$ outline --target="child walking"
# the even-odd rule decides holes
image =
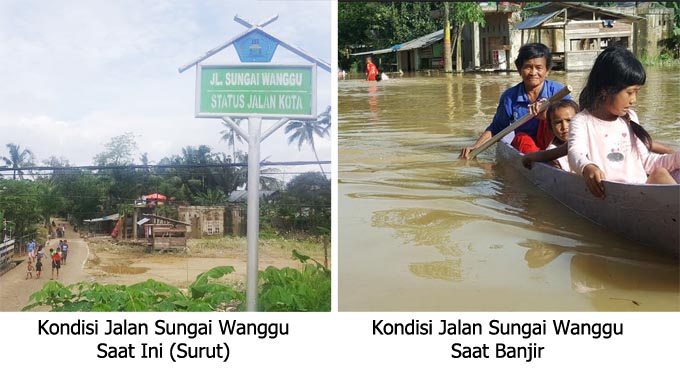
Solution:
[[[27,263],[27,267],[26,280],[30,277],[32,280],[33,276],[33,270],[34,268],[30,258],[29,258]]]
[[[43,264],[42,265],[41,259],[38,259],[35,266],[36,270],[36,279],[38,279],[40,278]]]
[[[621,47],[613,46],[607,48],[597,57],[584,88],[579,97],[579,104],[582,110],[571,121],[568,143],[568,158],[571,169],[584,177],[588,190],[597,197],[604,198],[605,194],[603,180],[633,183],[668,184],[677,184],[669,172],[680,167],[680,153],[670,154],[657,154],[651,152],[652,138],[638,122],[638,118],[632,107],[636,101],[637,93],[645,82],[646,74],[642,65],[628,49]]]

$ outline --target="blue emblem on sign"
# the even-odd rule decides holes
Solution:
[[[255,30],[249,33],[235,41],[234,44],[241,62],[270,62],[278,45],[277,41],[265,33],[259,30]]]

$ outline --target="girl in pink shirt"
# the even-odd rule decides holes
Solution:
[[[677,184],[669,172],[680,167],[680,153],[670,154],[657,154],[651,152],[652,140],[649,134],[638,123],[638,117],[631,108],[636,101],[637,93],[645,82],[646,76],[643,66],[630,51],[624,48],[612,46],[604,50],[597,58],[590,73],[586,85],[579,96],[579,104],[582,110],[571,121],[568,143],[568,157],[571,170],[584,177],[588,188],[596,197],[604,198],[605,192],[602,180],[634,183],[667,184]]]

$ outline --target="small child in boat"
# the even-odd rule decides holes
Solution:
[[[668,154],[657,154],[652,152],[653,141],[648,133],[639,123],[637,115],[632,109],[637,97],[637,93],[646,81],[646,72],[633,53],[623,47],[612,46],[607,48],[597,57],[579,98],[579,104],[582,110],[572,119],[568,143],[568,157],[570,165],[574,172],[584,177],[588,189],[595,196],[603,199],[605,195],[604,180],[632,183],[667,184],[678,184],[669,172],[680,168],[680,153]]]
[[[553,137],[549,143],[545,150],[528,153],[522,157],[522,163],[526,168],[531,169],[533,162],[548,162],[552,161],[553,165],[566,171],[570,171],[569,163],[566,156],[568,151],[566,143],[568,139],[569,128],[571,120],[579,110],[578,104],[572,100],[568,99],[564,99],[555,102],[550,105],[547,111],[546,117]]]

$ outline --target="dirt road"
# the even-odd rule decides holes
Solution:
[[[152,279],[168,283],[181,288],[186,288],[194,281],[197,275],[217,266],[233,266],[235,271],[226,278],[236,285],[245,286],[246,260],[245,240],[236,242],[237,246],[221,247],[205,250],[193,250],[189,253],[170,253],[164,254],[143,252],[143,247],[116,245],[109,244],[109,238],[83,240],[70,227],[66,233],[69,245],[68,263],[61,268],[58,281],[66,285],[81,281],[97,282],[103,284],[121,284],[128,285]],[[51,278],[51,261],[43,262],[43,273],[41,279],[32,279],[26,280],[26,255],[22,263],[0,277],[0,311],[19,311],[28,304],[30,295],[39,290]],[[264,270],[267,266],[300,268],[301,263],[290,258],[290,246],[283,248],[275,243],[268,246],[266,241],[261,241],[259,260],[259,269]],[[306,254],[323,262],[323,252],[313,251]],[[47,249],[56,247],[58,240],[50,240]],[[33,311],[46,311],[49,307],[37,307]]]
[[[19,311],[28,304],[30,295],[41,289],[44,284],[50,280],[51,276],[51,262],[48,257],[43,258],[43,270],[40,278],[36,279],[36,271],[33,271],[33,279],[26,280],[26,262],[28,259],[25,254],[20,264],[0,277],[0,311]],[[64,284],[70,284],[88,279],[88,275],[85,271],[83,266],[87,260],[88,252],[88,245],[80,238],[70,238],[77,235],[70,228],[66,233],[69,247],[67,260],[66,264],[61,267],[58,279],[55,272],[55,280],[59,281]],[[47,256],[50,248],[56,249],[59,240],[51,239],[45,246]]]

